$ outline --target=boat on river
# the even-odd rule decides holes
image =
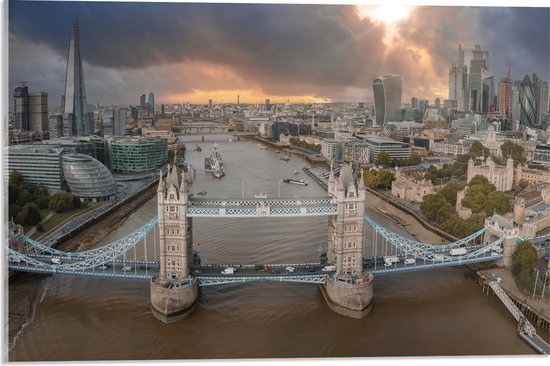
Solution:
[[[308,182],[304,180],[300,179],[295,179],[290,178],[282,180],[286,183],[301,185],[307,186],[308,184]]]
[[[205,171],[210,172],[216,177],[219,178],[223,177],[225,174],[223,160],[220,153],[217,149],[217,147],[215,144],[214,150],[209,157],[205,158]]]

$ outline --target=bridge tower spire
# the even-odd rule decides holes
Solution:
[[[157,192],[159,240],[160,244],[160,274],[158,278],[154,278],[151,283],[151,299],[153,315],[165,322],[171,322],[179,319],[186,315],[188,310],[195,302],[198,296],[198,281],[189,276],[189,269],[193,261],[192,238],[192,218],[187,217],[187,208],[192,185],[191,175],[182,171],[175,165],[170,165],[166,176],[160,178],[159,185]]]
[[[328,240],[329,244],[327,256],[329,264],[336,267],[334,275],[327,279],[326,289],[324,291],[325,297],[334,310],[353,317],[363,317],[369,312],[372,301],[372,274],[364,274],[362,265],[364,226],[364,216],[366,193],[362,173],[357,184],[350,164],[346,163],[342,167],[338,178],[333,178],[333,183],[329,185],[328,193],[336,201],[338,215],[329,217],[328,226]]]

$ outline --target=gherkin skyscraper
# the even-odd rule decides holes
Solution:
[[[62,97],[63,129],[64,136],[83,136],[93,134],[93,113],[89,112],[87,106],[82,63],[80,52],[80,42],[78,20],[73,17],[71,38],[69,42],[66,73],[65,88],[65,92]]]

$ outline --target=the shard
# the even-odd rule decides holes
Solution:
[[[80,52],[79,28],[77,18],[73,18],[71,38],[69,42],[67,62],[65,88],[65,92],[62,98],[62,108],[64,129],[63,134],[66,136],[83,136],[93,134],[93,114],[89,112],[87,106],[82,63]]]

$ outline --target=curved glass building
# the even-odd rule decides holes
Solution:
[[[520,85],[519,95],[520,107],[520,125],[528,127],[534,127],[536,124],[536,103],[534,87],[528,75],[526,75]]]
[[[383,126],[388,122],[392,121],[394,117],[395,111],[401,107],[402,90],[403,84],[402,77],[398,75],[387,75],[382,77],[378,78],[373,81],[373,88],[375,112],[375,121],[378,126]]]
[[[63,156],[63,169],[65,179],[72,194],[80,198],[95,201],[98,199],[108,198],[117,193],[117,187],[113,176],[109,170],[99,161],[87,155],[81,154],[68,154]]]

